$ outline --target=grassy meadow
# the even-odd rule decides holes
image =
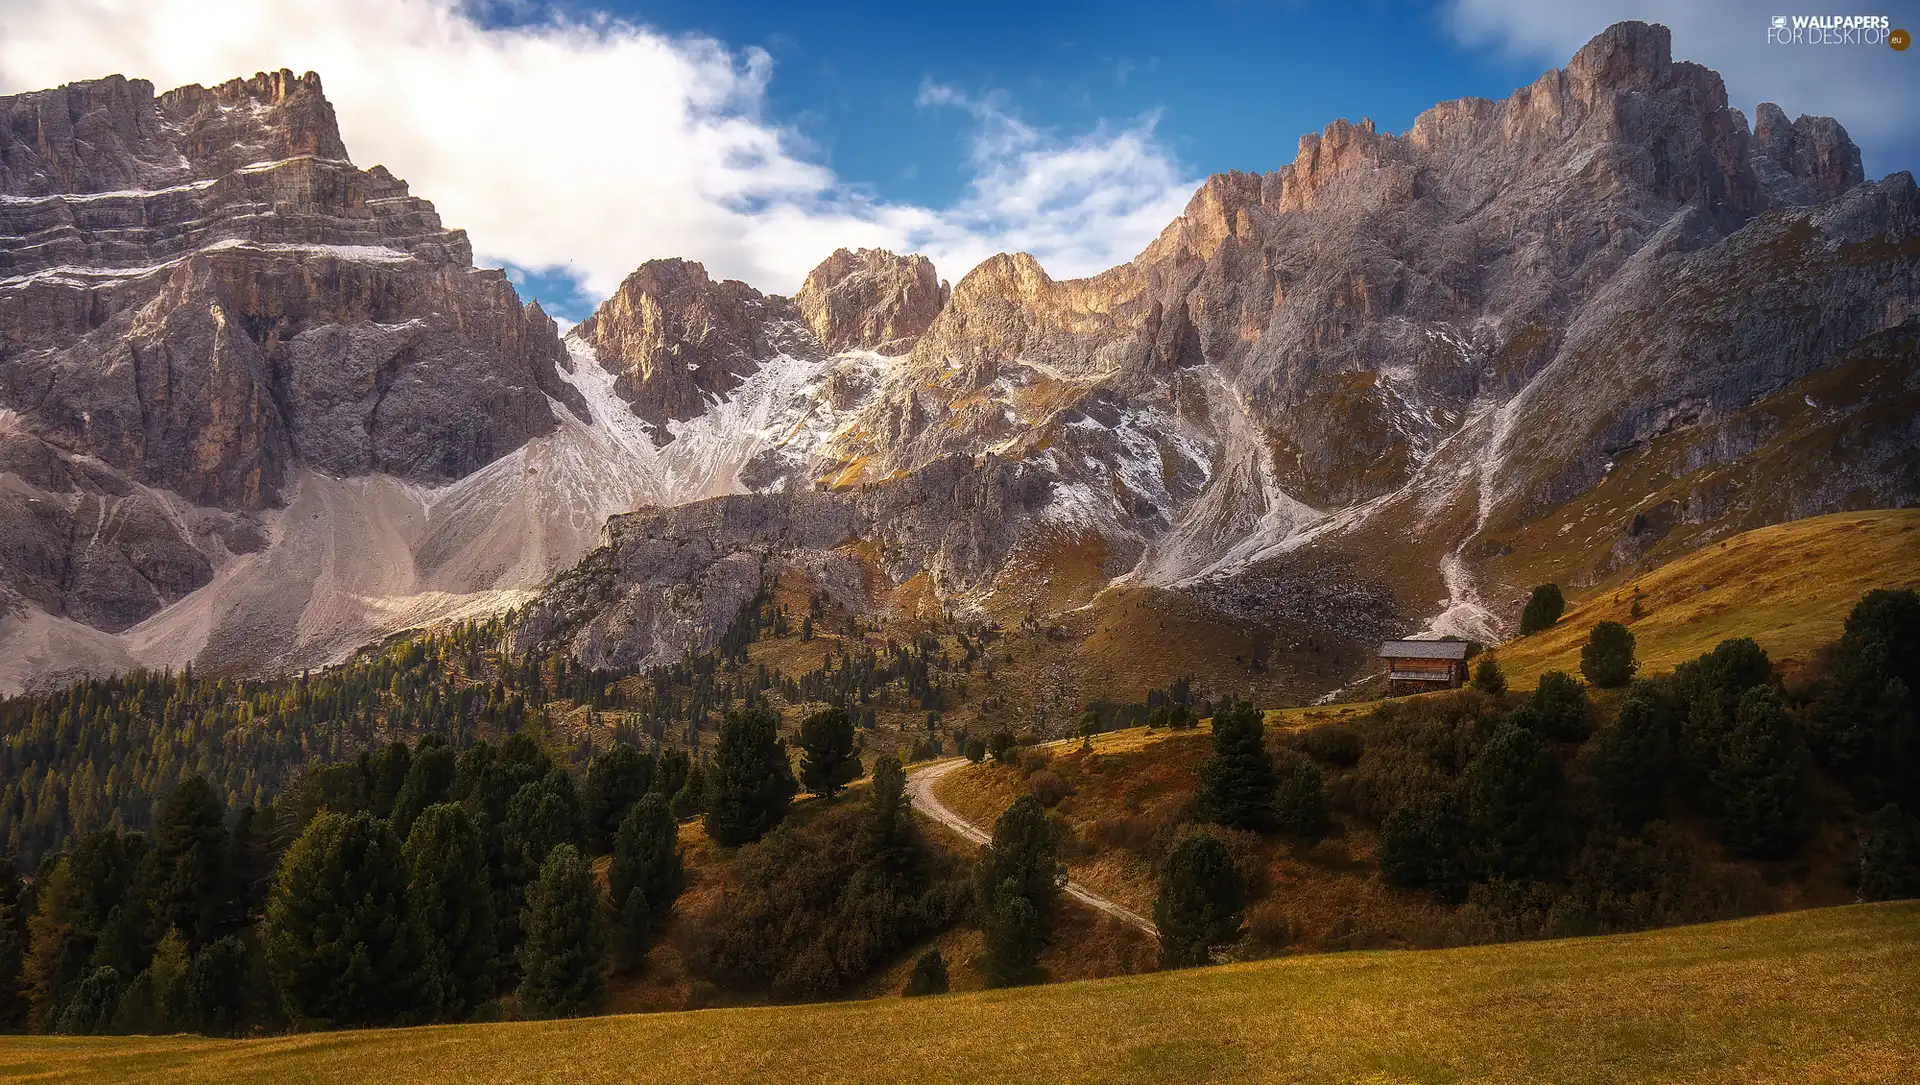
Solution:
[[[1806,664],[1821,646],[1839,639],[1848,611],[1870,589],[1920,587],[1920,508],[1842,513],[1799,520],[1746,532],[1688,553],[1631,581],[1582,598],[1573,593],[1566,613],[1555,627],[1499,646],[1494,653],[1511,684],[1530,689],[1544,670],[1559,669],[1578,675],[1580,651],[1595,623],[1610,620],[1624,623],[1634,632],[1641,673],[1662,673],[1709,650],[1726,637],[1752,636],[1787,674]]]
[[[1825,909],[1624,936],[1420,952],[1390,951],[1289,958],[1200,970],[933,998],[323,1034],[240,1041],[173,1038],[0,1038],[0,1081],[187,1084],[578,1082],[584,1083],[867,1082],[1335,1083],[1492,1082],[1910,1082],[1920,1070],[1920,903]]]

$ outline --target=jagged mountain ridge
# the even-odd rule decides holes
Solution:
[[[1444,103],[1398,137],[1342,122],[1303,140],[1295,162],[1270,175],[1220,174],[1137,260],[1089,279],[1056,283],[1024,253],[994,257],[948,288],[925,258],[865,250],[831,255],[793,300],[763,294],[680,260],[647,263],[562,344],[530,307],[525,351],[471,352],[487,373],[514,374],[545,411],[483,420],[529,430],[515,448],[474,448],[452,465],[263,442],[256,497],[155,473],[146,459],[98,455],[24,391],[41,330],[9,339],[0,446],[10,450],[0,514],[30,519],[55,496],[66,540],[86,512],[121,525],[148,508],[189,546],[171,581],[143,549],[136,604],[107,622],[73,602],[73,570],[113,552],[111,531],[3,561],[14,614],[0,620],[15,682],[139,661],[259,670],[322,662],[404,624],[528,603],[522,638],[565,641],[591,662],[669,659],[714,637],[770,567],[798,571],[854,609],[884,615],[910,597],[1001,616],[1055,612],[1134,591],[1172,590],[1232,621],[1270,623],[1278,614],[1352,638],[1413,624],[1484,635],[1527,576],[1595,577],[1656,550],[1792,514],[1914,500],[1914,188],[1907,175],[1863,185],[1857,152],[1836,122],[1760,109],[1752,133],[1710,70],[1669,60],[1665,28],[1622,23],[1509,100]],[[386,328],[355,311],[316,335],[304,369],[272,329],[252,341],[274,373],[353,371],[354,345]],[[285,73],[216,90],[270,100],[276,78],[305,104],[267,132],[230,136],[242,176],[282,128],[320,147],[333,125]],[[364,399],[301,395],[269,401],[288,433],[320,401],[365,433]],[[272,245],[335,244],[284,199],[271,204]],[[68,207],[88,194],[44,169],[0,176]],[[136,118],[114,163],[157,157]],[[471,279],[464,238],[450,232],[448,266]],[[149,205],[186,183],[169,174],[162,190],[107,200]],[[34,567],[61,569],[61,593],[33,585]],[[1684,286],[1687,320],[1665,318],[1663,300]],[[440,316],[433,299],[403,309],[408,321]],[[50,464],[111,481],[59,482]],[[1794,390],[1851,372],[1830,394]],[[133,165],[90,185],[131,184]],[[360,289],[322,278],[311,294]],[[112,293],[76,277],[79,298]]]

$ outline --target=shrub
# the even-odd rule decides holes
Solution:
[[[1001,729],[992,735],[988,743],[988,752],[998,764],[1006,765],[1016,763],[1018,756],[1016,737],[1009,730]]]
[[[1508,687],[1507,682],[1495,658],[1489,655],[1481,659],[1476,666],[1471,681],[1471,688],[1496,697],[1504,695]]]
[[[935,949],[922,954],[917,960],[903,992],[904,997],[920,997],[944,994],[949,991],[949,979],[947,967],[940,951]]]
[[[1239,939],[1247,897],[1241,879],[1225,844],[1210,834],[1191,836],[1170,854],[1161,871],[1153,918],[1161,936],[1160,967],[1181,968],[1207,964],[1213,949]]]
[[[1477,867],[1487,873],[1516,879],[1549,876],[1556,870],[1562,850],[1559,804],[1562,782],[1559,766],[1543,742],[1528,730],[1509,725],[1498,730],[1467,768],[1461,781],[1468,819],[1479,851]]]
[[[1548,628],[1557,623],[1565,608],[1564,596],[1557,585],[1549,583],[1535,587],[1522,613],[1520,631],[1523,635]]]
[[[1057,805],[1066,797],[1071,794],[1073,790],[1063,777],[1049,769],[1042,769],[1031,774],[1027,780],[1027,791],[1039,800],[1044,807],[1051,808]]]
[[[1215,714],[1212,736],[1214,752],[1202,768],[1202,787],[1199,800],[1201,812],[1208,820],[1226,827],[1262,831],[1273,828],[1275,818],[1274,795],[1277,780],[1269,753],[1265,750],[1263,713],[1244,702]]]
[[[1536,690],[1525,706],[1528,725],[1544,738],[1559,741],[1582,741],[1589,733],[1588,711],[1589,703],[1584,691],[1577,680],[1561,671],[1549,670],[1541,675]]]
[[[970,761],[976,764],[984,762],[988,755],[988,747],[986,742],[977,738],[966,741],[964,748],[964,756]]]
[[[1317,724],[1303,733],[1300,740],[1302,749],[1310,756],[1323,763],[1343,768],[1355,765],[1363,754],[1363,745],[1360,735],[1350,725],[1334,722]]]
[[[1588,681],[1598,688],[1614,688],[1626,685],[1638,667],[1634,659],[1635,636],[1622,624],[1610,621],[1596,623],[1581,654],[1581,672]]]

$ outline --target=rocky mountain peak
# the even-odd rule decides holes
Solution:
[[[1832,199],[1865,180],[1859,148],[1853,144],[1844,127],[1833,118],[1803,115],[1790,123],[1778,105],[1765,101],[1757,106],[1752,148],[1756,171],[1775,193],[1780,202],[1788,204],[1808,204]]]
[[[950,295],[949,287],[938,278],[933,262],[918,254],[901,256],[885,250],[839,248],[809,274],[794,302],[827,351],[871,350],[884,354],[901,354],[911,349],[939,313]]]
[[[667,422],[692,418],[704,411],[710,399],[727,394],[768,359],[782,353],[808,354],[818,349],[792,300],[776,295],[766,295],[738,280],[713,280],[699,262],[675,258],[651,260],[642,265],[572,334],[595,348],[603,366],[615,374],[614,389],[638,416],[653,424],[657,443],[670,441]]]

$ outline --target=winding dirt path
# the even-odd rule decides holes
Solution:
[[[908,773],[906,784],[907,795],[913,809],[980,845],[991,844],[991,833],[969,821],[943,803],[934,791],[938,779],[970,763],[964,758],[951,758],[915,768]],[[1070,879],[1063,888],[1069,896],[1122,921],[1157,940],[1160,933],[1151,921]]]

